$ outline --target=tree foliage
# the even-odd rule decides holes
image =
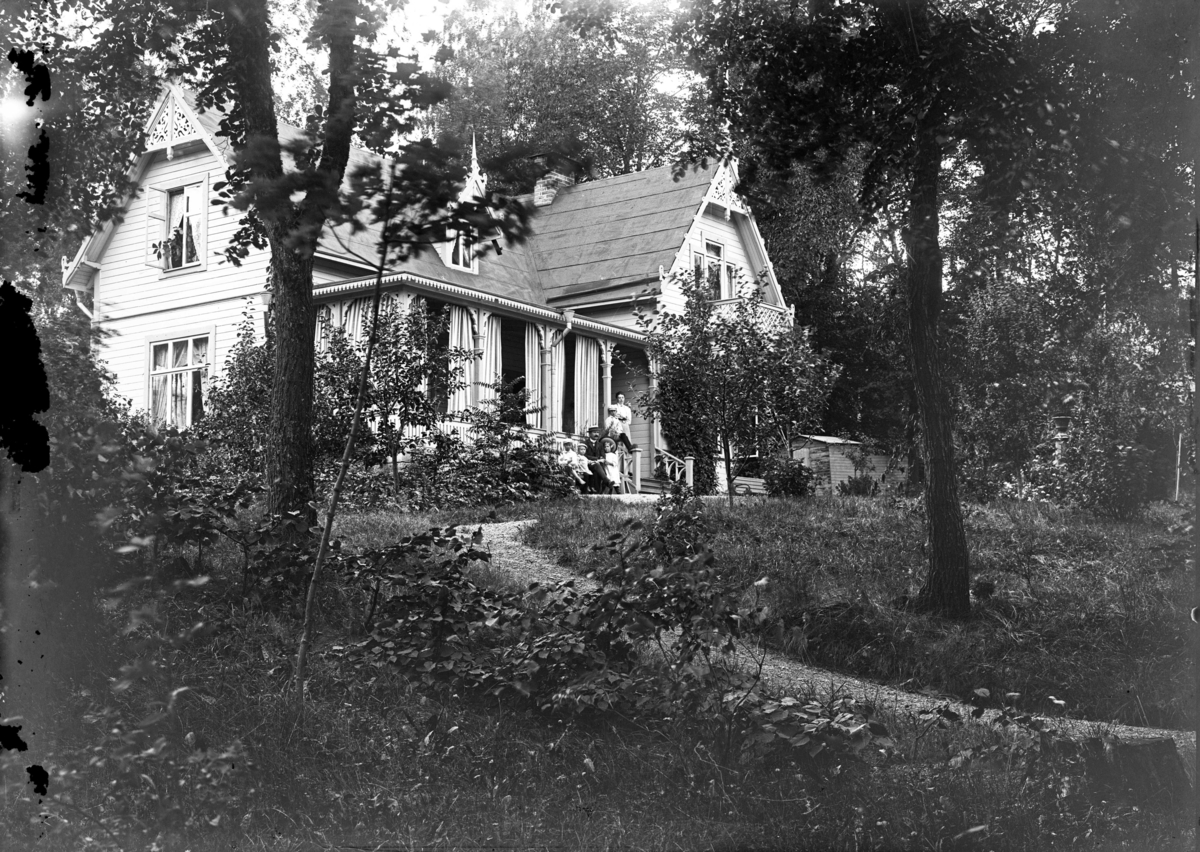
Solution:
[[[442,415],[439,397],[465,386],[464,370],[474,356],[470,350],[452,349],[440,341],[449,323],[447,317],[432,312],[424,300],[414,299],[407,311],[401,311],[393,299],[381,313],[375,354],[372,364],[369,406],[377,424],[380,445],[390,462],[395,492],[398,497],[401,489],[399,466],[400,455],[413,444],[405,439],[406,431],[422,433],[436,425]]]
[[[911,384],[905,352],[899,269],[879,244],[882,227],[868,228],[856,194],[861,164],[855,159],[829,181],[817,181],[800,165],[783,172],[757,167],[752,140],[742,142],[743,190],[753,207],[786,303],[794,308],[798,320],[811,331],[813,345],[840,367],[820,430],[824,434],[882,441],[899,448],[904,440],[907,389]]]
[[[16,282],[47,306],[61,302],[60,256],[73,256],[79,245],[98,223],[113,216],[130,186],[127,173],[133,151],[140,151],[148,114],[161,79],[161,66],[143,60],[147,54],[161,54],[171,37],[168,27],[145,27],[144,4],[117,0],[100,4],[68,0],[36,4],[4,4],[0,9],[0,33],[4,33],[5,74],[0,80],[0,95],[5,105],[0,146],[0,252],[0,277]]]
[[[1115,405],[1103,444],[1144,447],[1138,463],[1159,489],[1171,482],[1187,393],[1182,387],[1186,328],[1179,318],[1189,246],[1188,197],[1194,178],[1184,142],[1189,103],[1185,81],[1187,11],[1182,3],[1139,4],[1108,2],[1067,7],[1034,44],[1036,59],[1058,79],[1053,120],[1065,130],[1069,145],[1034,139],[1027,178],[1019,189],[997,195],[963,169],[952,172],[948,203],[954,211],[954,227],[946,244],[953,326],[960,354],[955,369],[961,445],[972,492],[982,497],[1019,486],[1030,464],[1042,467],[1054,456],[1062,475],[1079,482],[1098,476],[1099,455],[1079,455],[1080,438],[1069,453],[1053,453],[1046,441],[1050,417],[1076,415],[1071,431],[1099,422],[1082,414]],[[1125,387],[1120,404],[1102,388]],[[1137,386],[1124,385],[1120,372],[1140,377]],[[1124,495],[1151,493],[1131,485]],[[1131,349],[1116,343],[1128,334]]]
[[[583,27],[571,16],[554,15],[536,8],[525,17],[514,12],[497,14],[496,4],[484,3],[448,15],[437,57],[437,76],[454,86],[454,93],[431,111],[426,127],[431,133],[476,134],[481,155],[486,159],[510,145],[541,153],[569,142],[569,150],[602,178],[664,165],[674,150],[678,121],[691,102],[693,87],[681,71],[681,59],[670,37],[673,14],[664,3],[613,2]]]
[[[702,494],[710,487],[710,458],[721,457],[727,484],[739,474],[741,458],[750,455],[789,454],[792,439],[820,422],[836,371],[811,347],[807,330],[789,324],[787,317],[764,306],[761,293],[762,281],[736,283],[741,295],[734,303],[714,306],[704,282],[694,275],[672,276],[668,285],[681,288],[686,298],[683,314],[667,311],[638,315],[638,323],[646,335],[647,351],[657,385],[643,397],[643,406],[661,421],[664,435],[674,455],[694,455],[695,488]]]

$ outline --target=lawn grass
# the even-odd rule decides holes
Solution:
[[[705,503],[704,536],[732,581],[745,587],[764,577],[768,580],[766,599],[774,618],[788,628],[802,628],[785,648],[803,659],[845,673],[967,698],[976,688],[1021,693],[1025,709],[1051,713],[1064,701],[1069,716],[1156,727],[1187,729],[1195,726],[1191,689],[1194,679],[1186,632],[1191,575],[1187,569],[1191,542],[1164,522],[1110,523],[1030,503],[1002,503],[969,509],[965,520],[975,579],[992,581],[995,591],[989,600],[976,599],[971,620],[952,624],[908,611],[902,600],[916,593],[926,569],[923,519],[912,503],[891,498],[839,498],[757,499]],[[632,517],[651,523],[653,506],[591,501],[534,508],[538,523],[526,531],[528,543],[557,552],[561,564],[584,573],[602,564],[607,554],[592,548]]]
[[[772,763],[716,767],[708,740],[685,719],[555,718],[533,711],[526,704],[458,694],[444,688],[420,686],[387,669],[365,677],[333,653],[338,642],[357,634],[363,596],[334,573],[321,588],[322,618],[304,705],[285,692],[300,626],[294,606],[265,610],[242,597],[238,554],[217,546],[206,555],[211,582],[165,599],[163,615],[174,626],[208,619],[215,631],[196,645],[167,651],[164,665],[146,682],[110,700],[133,718],[147,699],[186,683],[197,691],[181,698],[173,738],[188,733],[216,748],[240,740],[250,761],[232,776],[235,817],[223,823],[167,829],[157,840],[159,850],[292,852],[343,847],[381,849],[731,850],[974,849],[1185,850],[1194,842],[1194,814],[1166,814],[1115,802],[1082,810],[1059,799],[1053,789],[1027,785],[1020,772],[950,769],[945,758],[966,746],[1015,743],[1014,736],[968,720],[942,728],[916,716],[880,716],[894,735],[896,746],[820,781]],[[601,501],[523,506],[510,511],[540,519],[531,535],[546,547],[561,530],[574,529],[563,558],[582,571],[599,556],[588,548],[644,509]],[[711,510],[711,529],[748,559],[742,573],[775,576],[787,559],[789,534],[760,533],[757,551],[744,531],[762,506]],[[346,547],[377,546],[429,527],[477,521],[460,513],[402,517],[376,512],[343,517],[337,530]],[[58,834],[20,824],[38,812],[35,798],[6,795],[2,824],[27,849],[85,848],[63,840],[95,835],[84,823]],[[877,528],[910,536],[910,522],[864,503],[843,506],[838,517],[861,540]],[[73,803],[82,810],[104,809],[105,776],[100,770],[86,787],[75,787]],[[770,506],[779,522],[829,523],[816,507]],[[836,590],[852,572],[844,567],[816,588]],[[813,532],[812,539],[842,540],[837,531]],[[125,849],[147,848],[130,837]],[[860,552],[855,565],[874,564]]]

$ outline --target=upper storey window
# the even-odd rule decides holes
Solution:
[[[206,236],[206,221],[205,186],[202,182],[164,190],[151,187],[148,194],[147,239],[148,245],[147,263],[166,272],[203,267]]]
[[[725,261],[723,245],[709,240],[705,240],[703,253],[697,249],[693,249],[693,263],[697,278],[704,286],[709,299],[721,300],[729,290],[729,284],[733,271],[733,266]]]
[[[202,210],[200,206],[200,186],[195,185],[174,190],[168,193],[167,243],[164,257],[166,269],[176,269],[199,263],[202,231]]]

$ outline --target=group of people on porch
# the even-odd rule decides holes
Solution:
[[[612,493],[621,491],[621,455],[631,453],[635,447],[630,438],[631,408],[626,404],[624,394],[618,394],[616,402],[608,406],[604,426],[592,425],[588,427],[586,436],[578,443],[569,440],[565,442],[559,460],[573,476],[581,490],[587,493]]]

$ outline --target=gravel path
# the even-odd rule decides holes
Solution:
[[[808,665],[762,648],[743,646],[734,654],[738,665],[752,670],[762,661],[763,682],[774,694],[824,698],[834,695],[847,695],[874,708],[906,714],[934,708],[948,701],[952,709],[965,716],[973,709],[955,700],[908,692]],[[484,545],[490,552],[492,566],[521,576],[525,581],[551,584],[570,579],[576,579],[576,587],[582,591],[595,589],[599,585],[595,581],[582,577],[557,564],[551,554],[528,546],[521,539],[521,529],[535,521],[522,520],[483,525]],[[1104,734],[1128,740],[1170,737],[1176,741],[1189,772],[1195,766],[1196,732],[1153,729],[1098,722],[1055,718],[1046,720],[1056,729],[1079,738]],[[984,718],[996,715],[991,710]]]

